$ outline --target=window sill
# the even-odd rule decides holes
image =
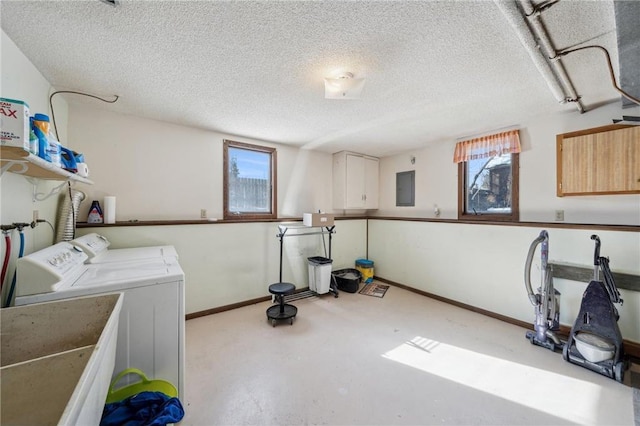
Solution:
[[[518,223],[519,219],[517,215],[514,218],[514,215],[507,215],[485,214],[465,214],[459,215],[458,220],[468,222],[472,222],[476,221],[481,222],[505,222]]]

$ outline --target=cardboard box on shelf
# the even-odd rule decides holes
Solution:
[[[4,147],[19,147],[29,152],[29,134],[30,130],[29,117],[29,107],[26,103],[22,101],[3,98],[0,98],[0,144]]]
[[[305,226],[316,227],[328,227],[334,225],[334,214],[318,213],[303,213],[303,223]]]

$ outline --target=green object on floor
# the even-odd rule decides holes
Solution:
[[[121,401],[127,398],[135,395],[141,392],[161,392],[170,397],[178,397],[178,392],[175,386],[168,381],[159,379],[149,380],[141,370],[133,368],[129,368],[122,371],[112,380],[106,400],[107,404]],[[133,374],[137,375],[141,378],[140,382],[135,383],[116,389],[114,389],[118,381],[119,381],[128,374]]]

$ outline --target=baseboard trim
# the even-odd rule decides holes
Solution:
[[[375,280],[383,282],[406,290],[427,297],[484,315],[490,317],[527,329],[533,330],[533,324],[497,313],[441,296],[421,290],[399,283],[377,276],[375,276]],[[640,343],[627,340],[623,340],[624,349],[624,353],[634,358],[640,358]],[[570,335],[571,327],[562,324],[558,333],[559,337],[566,339]]]
[[[219,313],[259,303],[266,301],[271,300],[271,296],[265,296],[263,297],[257,298],[245,301],[219,307],[196,312],[192,313],[186,315],[186,320],[189,320],[201,317]]]
[[[256,298],[245,301],[219,307],[196,312],[185,315],[185,320],[189,320],[201,317],[219,313],[243,307],[252,305],[257,303],[261,303],[267,301],[269,301],[273,298],[270,296],[265,296]],[[306,287],[301,289],[297,289],[294,293],[299,293],[310,289]]]

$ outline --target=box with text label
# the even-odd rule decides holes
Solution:
[[[30,129],[29,118],[29,108],[27,104],[22,101],[3,98],[0,98],[0,138],[2,146],[23,148],[25,151],[29,151],[29,133]]]
[[[329,227],[334,225],[334,214],[318,213],[303,213],[303,223],[305,226],[322,227]]]

